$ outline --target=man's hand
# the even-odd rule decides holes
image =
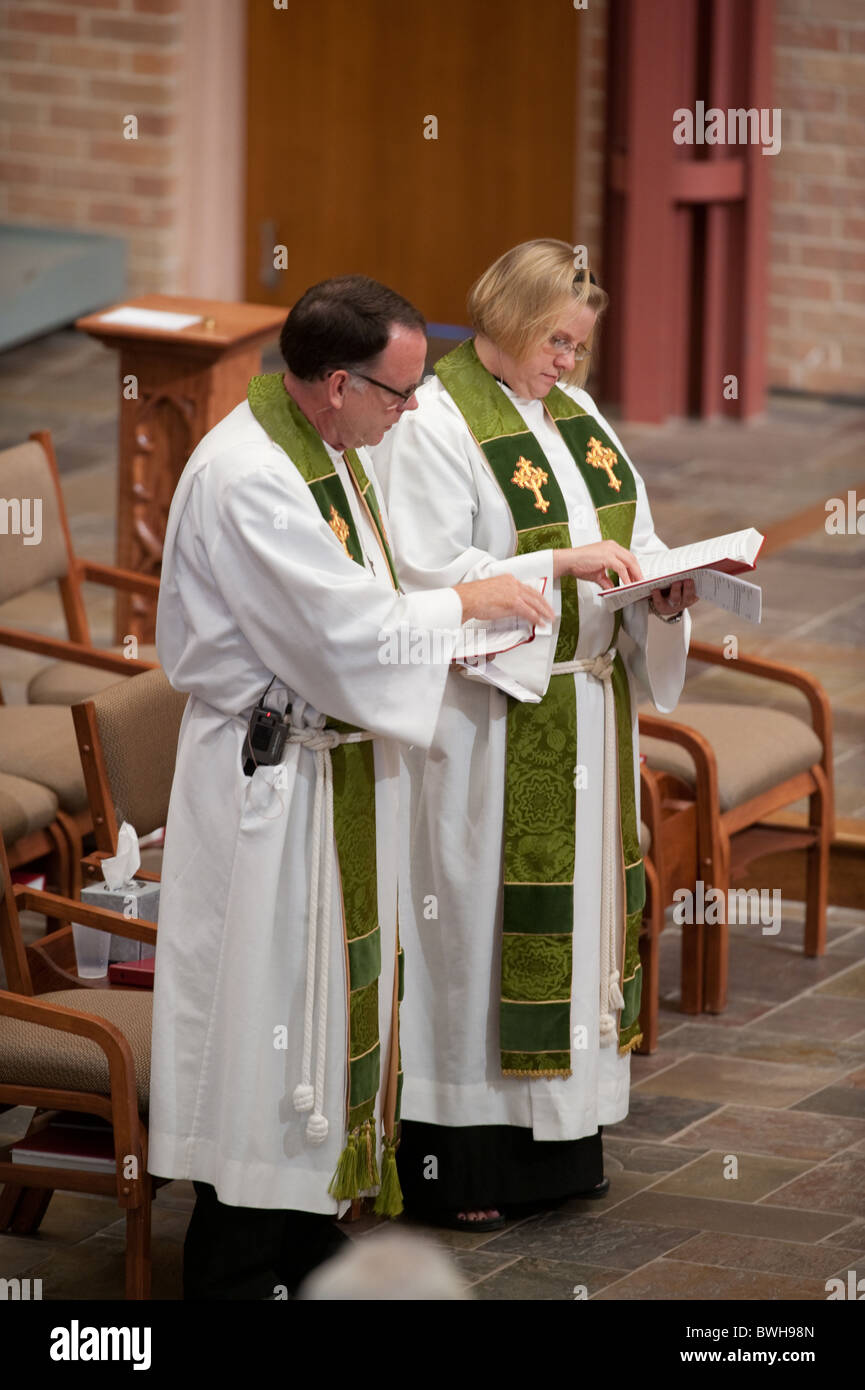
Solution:
[[[568,575],[599,584],[603,590],[614,587],[607,574],[607,570],[613,570],[624,584],[640,581],[643,577],[638,562],[632,553],[615,541],[609,540],[574,548],[556,549],[553,553],[554,577]]]
[[[674,583],[664,590],[658,589],[653,591],[651,597],[655,608],[659,615],[666,617],[674,615],[698,601],[693,579],[688,579]]]
[[[490,620],[513,616],[524,620],[534,625],[551,621],[554,616],[554,611],[536,589],[520,581],[508,573],[491,578],[453,585],[460,597],[463,609],[463,622],[473,619],[485,619]]]

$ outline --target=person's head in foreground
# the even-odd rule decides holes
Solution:
[[[427,348],[425,320],[420,312],[398,293],[374,280],[360,275],[346,275],[322,281],[308,289],[291,309],[281,331],[280,346],[286,365],[285,387],[328,444],[341,450],[378,443],[406,409],[417,409],[414,393],[422,380]]]
[[[370,1300],[436,1301],[469,1299],[470,1295],[451,1260],[435,1245],[426,1239],[399,1231],[391,1231],[352,1241],[350,1248],[314,1270],[299,1289],[298,1298],[307,1301]]]
[[[546,238],[523,243],[506,252],[481,275],[469,292],[467,306],[475,337],[475,348],[482,363],[522,398],[544,398],[559,380],[580,387],[588,376],[592,341],[597,319],[608,303],[607,293],[595,282],[587,268],[576,270],[574,248],[561,240]]]

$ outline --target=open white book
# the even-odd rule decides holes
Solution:
[[[560,594],[555,584],[552,594],[545,593],[547,585],[545,579],[525,580],[546,597],[557,614],[553,621],[533,626],[526,621],[515,618],[492,620],[470,620],[461,627],[452,661],[463,668],[466,676],[492,684],[520,701],[539,702],[547,688],[554,654],[560,619]]]
[[[765,537],[752,527],[673,549],[642,554],[638,557],[644,580],[603,591],[602,599],[611,611],[616,611],[678,581],[689,578],[693,579],[698,597],[709,601],[747,620],[760,623],[762,593],[758,586],[735,577],[743,571],[754,569]]]

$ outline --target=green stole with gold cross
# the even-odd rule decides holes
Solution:
[[[503,861],[504,882],[500,1020],[501,1065],[504,1076],[569,1076],[571,1072],[571,1000],[575,851],[577,738],[576,691],[572,674],[554,674],[540,704],[508,699]],[[468,340],[437,362],[434,371],[459,409],[482,452],[510,510],[517,536],[517,554],[572,546],[565,500],[537,440]],[[624,661],[617,653],[612,674],[616,716],[620,824],[623,856],[625,925],[621,988],[625,1003],[619,1021],[619,1052],[625,1054],[640,1043],[639,1020],[641,973],[638,944],[645,894],[645,878],[639,843],[635,796],[630,692]],[[543,402],[590,493],[602,537],[630,545],[636,510],[636,485],[632,471],[596,419],[556,386]],[[561,578],[562,614],[554,661],[576,660],[579,620],[576,579]],[[619,631],[622,613],[616,613],[613,642]]]
[[[381,1180],[376,1160],[375,1103],[381,1080],[381,1048],[378,1023],[381,956],[377,880],[374,752],[372,740],[341,744],[331,750],[333,781],[333,827],[339,869],[348,982],[348,1085],[345,1147],[328,1190],[338,1200],[353,1198],[382,1182],[375,1209],[380,1214],[398,1216],[402,1203],[395,1161],[395,1128],[400,1106],[402,1070],[399,1065],[393,1133],[383,1135]],[[362,546],[343,485],[319,435],[286,391],[280,372],[252,378],[248,390],[248,403],[257,421],[286,454],[305,481],[322,516],[348,557],[363,566]],[[354,450],[344,455],[382,547],[394,588],[398,588],[394,564],[375,493]],[[356,726],[328,717],[325,726],[343,732],[355,732]],[[398,947],[399,1000],[402,996],[403,959]]]

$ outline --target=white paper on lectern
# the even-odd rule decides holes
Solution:
[[[154,310],[132,306],[121,306],[98,316],[102,322],[167,331],[176,331],[203,322],[200,316],[167,311]]]

